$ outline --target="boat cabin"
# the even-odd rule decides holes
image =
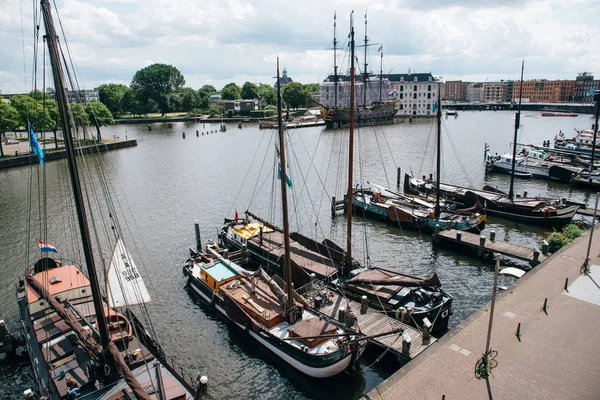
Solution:
[[[199,276],[202,281],[215,291],[219,290],[220,286],[225,284],[240,277],[234,270],[219,260],[201,265],[195,264],[192,272],[193,276]]]

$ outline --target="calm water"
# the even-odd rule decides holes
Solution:
[[[210,377],[210,394],[215,398],[301,399],[306,398],[358,398],[389,376],[397,365],[392,362],[372,364],[380,351],[373,351],[362,364],[364,372],[341,376],[325,381],[313,381],[274,361],[266,352],[189,295],[184,287],[180,268],[190,246],[194,246],[193,221],[199,220],[203,240],[215,239],[224,217],[231,217],[248,209],[278,223],[280,210],[273,173],[275,133],[250,126],[239,129],[232,123],[226,133],[216,133],[218,125],[174,123],[170,129],[166,124],[155,124],[149,133],[145,125],[114,126],[103,130],[104,137],[115,135],[138,139],[138,146],[101,155],[108,179],[115,187],[143,257],[145,269],[144,276],[153,296],[149,309],[160,340],[166,351],[190,373],[200,372]],[[454,296],[453,326],[490,300],[494,266],[446,250],[432,249],[429,236],[366,220],[354,219],[353,250],[356,257],[364,261],[369,258],[372,264],[409,273],[423,274],[436,269],[448,293]],[[319,239],[329,237],[341,244],[345,243],[345,217],[331,218],[329,208],[330,196],[341,198],[346,184],[347,132],[328,132],[316,127],[290,132],[288,163],[294,188],[290,191],[292,228]],[[355,183],[373,182],[395,188],[397,167],[421,175],[434,171],[435,121],[429,120],[358,130]],[[483,151],[485,143],[489,143],[493,152],[508,152],[513,133],[514,112],[461,112],[458,118],[443,119],[443,182],[481,187],[485,183],[507,188],[509,177],[498,175],[485,177],[483,171]],[[28,167],[0,171],[0,316],[15,330],[19,325],[14,285],[26,267]],[[544,118],[534,113],[523,113],[520,142],[538,144],[563,130],[568,136],[574,129],[590,128],[592,116],[571,118]],[[34,385],[27,361],[0,359],[0,398],[20,398],[23,390]],[[543,234],[543,229],[489,218],[488,230],[494,229],[498,237],[535,247]],[[591,203],[591,194],[560,184],[537,181],[517,181],[516,191],[558,196]],[[47,236],[60,244],[61,224],[69,215],[58,193],[49,193],[50,212],[54,221]],[[57,187],[65,184],[64,161],[47,163],[48,182]],[[196,136],[195,131],[214,133]]]

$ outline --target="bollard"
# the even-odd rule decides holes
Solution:
[[[525,199],[528,195],[528,192],[526,191],[523,192],[523,196]]]
[[[199,137],[199,132],[200,131],[196,130],[196,137]]]
[[[199,224],[198,220],[195,220],[194,223],[195,231],[196,245],[196,249],[199,253],[202,251],[201,240],[199,225]]]
[[[480,236],[480,245],[479,250],[478,252],[480,257],[483,257],[485,254],[485,247],[486,237],[484,236]]]
[[[185,132],[182,132],[182,138],[185,139],[186,135],[185,137]]]
[[[457,241],[461,241],[462,239],[462,233],[461,231],[457,231],[456,233],[456,237]]]
[[[491,231],[490,234],[490,241],[493,242],[495,241],[495,231]]]
[[[224,249],[223,253],[223,257],[226,259],[229,259],[229,249]]]
[[[542,244],[542,251],[544,254],[548,252],[548,247],[549,245],[547,241],[545,239]]]
[[[209,380],[207,376],[202,376],[200,379],[200,385],[199,390],[204,396],[207,392],[208,390],[208,384]]]
[[[313,282],[315,280],[316,276],[316,274],[315,273],[311,273],[310,276],[310,282]]]
[[[568,276],[565,281],[564,290],[568,292]]]
[[[361,314],[366,314],[368,309],[367,295],[363,295],[361,298],[361,310],[360,308]]]
[[[539,255],[540,255],[539,251],[535,250],[533,252],[533,262],[534,264],[538,264],[539,262]]]
[[[397,167],[397,188],[401,187],[400,186],[401,180],[401,168],[399,167]]]
[[[516,333],[516,337],[517,337],[520,342],[521,340],[521,333],[520,335],[521,327],[521,323],[518,323],[517,331]]]
[[[340,323],[344,323],[346,318],[346,311],[344,307],[340,307],[339,310],[338,320]]]
[[[408,356],[410,353],[411,341],[412,341],[410,337],[407,332],[404,332],[402,336],[403,336],[402,347],[402,353]]]
[[[427,317],[423,318],[423,326],[422,339],[423,337],[422,343],[425,345],[429,344],[431,336],[432,323],[431,323]]]

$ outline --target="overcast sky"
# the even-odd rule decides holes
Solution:
[[[589,71],[600,75],[600,0],[390,0],[302,1],[186,0],[55,0],[82,88],[92,88],[104,83],[129,83],[136,71],[153,63],[165,63],[177,67],[185,77],[187,86],[197,89],[208,83],[219,89],[230,82],[274,83],[276,56],[292,79],[304,83],[320,82],[333,71],[333,18],[336,13],[340,72],[348,69],[348,55],[344,50],[348,43],[349,17],[353,9],[357,41],[363,41],[365,11],[368,18],[368,36],[373,46],[368,47],[369,70],[378,73],[380,68],[379,46],[383,45],[383,73],[430,72],[447,80],[491,81],[502,79],[519,79],[521,59],[525,58],[525,79],[574,79],[578,72]],[[33,14],[31,1],[0,0],[0,90],[4,93],[21,93],[31,90],[33,62]],[[40,66],[38,87],[42,86]]]

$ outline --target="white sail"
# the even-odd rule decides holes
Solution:
[[[108,274],[108,300],[110,307],[120,307],[150,302],[151,298],[140,274],[133,260],[125,248],[124,244],[120,238],[118,238],[113,253]]]

